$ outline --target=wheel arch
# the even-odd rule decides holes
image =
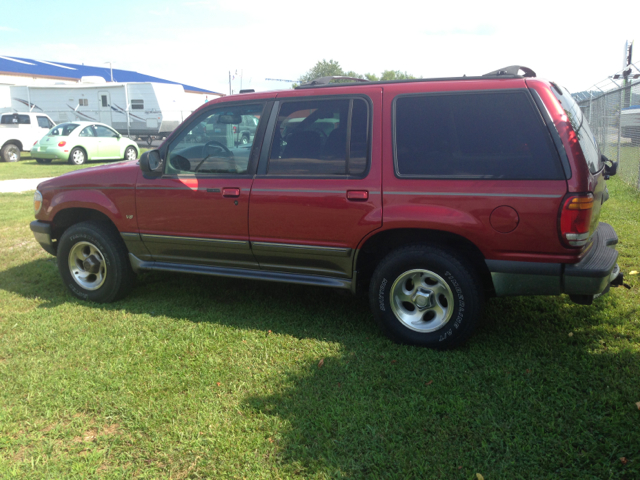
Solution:
[[[401,228],[380,231],[365,239],[358,249],[354,259],[354,269],[357,273],[358,284],[368,284],[378,263],[390,252],[404,246],[417,244],[430,245],[446,250],[455,254],[468,262],[481,278],[486,295],[491,296],[495,294],[489,270],[485,262],[485,258],[480,249],[472,242],[463,236],[449,232],[429,229],[421,229]]]
[[[86,221],[93,221],[101,224],[116,232],[119,237],[119,232],[114,222],[104,213],[95,209],[79,207],[70,207],[58,211],[53,218],[52,223],[52,238],[59,240],[63,233],[70,227],[76,224]]]
[[[23,151],[23,147],[22,142],[19,141],[21,140],[14,139],[10,139],[5,142],[0,149],[4,149],[4,147],[11,144],[16,146],[21,150],[19,151]]]
[[[70,160],[73,150],[77,149],[81,149],[84,153],[85,157],[85,162],[91,160],[89,157],[87,148],[86,148],[82,145],[78,144],[80,145],[77,145],[73,146],[69,152],[68,160],[69,158]]]

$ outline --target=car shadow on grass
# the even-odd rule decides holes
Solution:
[[[600,299],[591,307],[573,305],[566,297],[508,298],[490,300],[478,331],[466,346],[454,351],[440,352],[391,344],[376,330],[364,298],[339,295],[330,289],[211,277],[149,273],[140,276],[136,287],[128,298],[108,305],[97,305],[77,300],[66,291],[58,275],[54,258],[37,260],[0,272],[0,288],[26,298],[39,298],[41,308],[53,308],[65,303],[75,303],[99,310],[124,310],[133,314],[149,314],[184,321],[214,323],[240,329],[255,330],[340,344],[339,354],[311,360],[277,376],[269,394],[245,396],[241,408],[247,418],[262,419],[265,437],[262,454],[268,455],[282,476],[304,477],[471,478],[478,472],[489,478],[638,478],[640,474],[640,431],[637,427],[637,380],[640,376],[640,360],[636,335],[622,332],[618,327],[634,320],[638,310],[617,292]],[[202,475],[210,471],[203,465]]]

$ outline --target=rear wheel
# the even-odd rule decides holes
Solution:
[[[382,260],[374,272],[370,287],[370,303],[374,316],[387,336],[399,343],[442,349],[457,347],[469,338],[476,326],[481,315],[483,303],[481,283],[475,271],[465,264],[463,259],[444,249],[421,245],[414,245],[395,250]]]
[[[35,159],[38,164],[50,164],[52,161],[52,159],[47,159],[37,158]]]
[[[114,301],[124,297],[131,289],[135,279],[135,275],[130,266],[127,250],[122,240],[109,225],[89,221],[73,225],[65,231],[60,239],[57,255],[58,268],[65,284],[73,295],[81,299],[102,303]]]
[[[73,165],[81,165],[85,163],[86,161],[86,155],[83,149],[78,147],[75,147],[71,152],[69,156],[68,163],[72,164]]]
[[[137,151],[134,147],[130,146],[126,148],[124,156],[125,160],[136,160],[137,158]]]
[[[7,144],[2,147],[2,151],[1,153],[3,161],[8,162],[17,162],[20,158],[20,150],[18,146],[14,144]]]

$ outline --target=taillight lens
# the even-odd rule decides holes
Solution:
[[[589,238],[589,230],[593,208],[594,198],[592,194],[584,194],[580,195],[572,195],[565,199],[562,209],[560,219],[560,235],[563,242],[566,246],[573,247],[580,247],[585,246]]]
[[[60,147],[64,147],[66,145],[66,141],[62,141],[58,143],[59,148]]]
[[[33,145],[35,146],[38,142],[38,140],[36,140]]]

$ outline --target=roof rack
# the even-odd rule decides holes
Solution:
[[[536,77],[536,73],[532,69],[522,66],[517,65],[514,65],[506,67],[487,73],[482,76],[502,76],[504,75],[519,76],[519,72],[521,69],[524,73],[523,77]]]
[[[325,85],[329,84],[333,80],[350,80],[358,82],[370,82],[369,80],[355,77],[345,76],[326,76],[324,77],[317,78],[299,86],[302,87],[308,87],[321,85]]]

